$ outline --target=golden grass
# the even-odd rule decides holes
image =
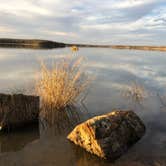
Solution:
[[[147,95],[146,91],[143,86],[142,86],[136,82],[132,82],[130,86],[129,86],[127,90],[124,94],[125,97],[132,101],[132,103],[135,103],[142,104],[142,103]]]
[[[86,88],[89,84],[89,80],[90,80],[88,76],[85,72],[85,68],[83,66],[83,57],[74,58],[70,57],[69,57],[62,59],[57,62],[56,61],[50,70],[43,62],[41,65],[41,77],[39,77],[36,81],[36,86],[37,94],[41,97],[42,109],[41,109],[43,114],[47,117],[48,115],[53,116],[49,113],[64,109],[68,106],[70,106],[74,104],[77,100],[80,95]]]
[[[76,46],[72,46],[71,49],[74,53],[75,52],[79,50],[80,49]]]

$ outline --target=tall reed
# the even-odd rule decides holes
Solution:
[[[41,98],[42,109],[41,114],[48,118],[48,115],[52,116],[53,111],[58,111],[63,110],[67,107],[73,105],[77,100],[80,95],[86,88],[89,84],[89,80],[90,80],[88,76],[85,72],[85,68],[83,66],[83,57],[77,57],[71,58],[73,57],[68,57],[55,62],[52,66],[50,70],[43,62],[41,65],[41,75],[36,81],[36,87],[37,93]]]

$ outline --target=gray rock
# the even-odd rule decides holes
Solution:
[[[143,123],[137,115],[132,111],[123,111],[117,110],[119,111],[114,111],[105,115],[97,116],[82,123],[76,126],[73,131],[69,134],[67,138],[71,141],[85,149],[89,152],[98,156],[105,159],[114,160],[121,156],[123,154],[134,144],[144,135],[145,131],[145,127]]]

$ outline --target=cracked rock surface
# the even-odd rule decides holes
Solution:
[[[145,131],[145,126],[139,117],[132,111],[126,111],[116,110],[114,111],[104,115],[94,117],[76,126],[73,131],[69,134],[67,138],[71,141],[85,149],[89,152],[98,156],[105,159],[114,160],[121,156],[123,154],[134,144],[144,135]]]

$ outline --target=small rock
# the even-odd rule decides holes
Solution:
[[[124,111],[118,110],[107,114],[99,116],[94,117],[76,126],[73,131],[69,134],[67,138],[71,141],[85,149],[89,152],[98,156],[105,159],[114,160],[121,156],[123,154],[134,144],[144,135],[145,131],[145,127],[143,123],[137,115],[132,111]]]

